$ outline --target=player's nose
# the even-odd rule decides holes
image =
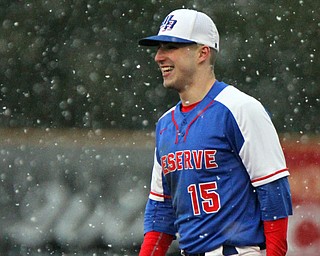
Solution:
[[[164,52],[162,48],[160,47],[159,47],[154,58],[157,63],[158,63],[164,60],[165,58]]]

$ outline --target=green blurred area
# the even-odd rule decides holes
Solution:
[[[221,48],[216,68],[216,74],[218,79],[234,85],[260,100],[272,115],[276,127],[280,133],[320,134],[320,89],[318,79],[319,69],[320,1],[295,1],[237,0],[233,1],[217,0],[174,1],[84,0],[67,0],[13,1],[6,0],[0,2],[0,127],[33,127],[66,128],[71,127],[97,129],[107,128],[124,129],[152,129],[160,115],[179,100],[175,92],[165,90],[162,85],[162,79],[153,58],[155,50],[137,46],[137,41],[142,37],[155,34],[163,18],[172,10],[178,8],[194,8],[207,13],[216,22],[221,38]]]

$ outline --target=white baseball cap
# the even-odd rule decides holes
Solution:
[[[173,11],[168,15],[166,17],[161,24],[158,34],[154,36],[150,36],[139,40],[139,44],[145,46],[156,46],[163,42],[186,43],[194,43],[203,44],[213,48],[219,51],[219,34],[215,24],[210,17],[203,13],[194,10],[186,9],[179,9]]]

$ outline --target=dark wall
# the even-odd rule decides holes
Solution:
[[[0,8],[0,75],[0,125],[4,127],[62,127],[136,129],[152,129],[158,117],[178,100],[177,95],[162,88],[162,80],[156,66],[153,62],[154,50],[138,47],[137,42],[141,37],[157,33],[160,24],[164,16],[175,8],[195,8],[209,14],[215,20],[221,35],[221,50],[216,68],[217,78],[233,85],[260,99],[272,114],[277,129],[282,132],[319,133],[320,122],[318,117],[320,88],[317,81],[319,66],[317,55],[319,51],[319,1],[278,1],[274,2],[253,0],[243,1],[209,1],[205,0],[191,1],[112,1],[106,0],[94,1],[88,0],[42,1],[1,1]]]

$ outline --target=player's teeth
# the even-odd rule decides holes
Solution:
[[[165,72],[173,70],[173,67],[165,67],[161,69],[163,70],[161,71]]]

